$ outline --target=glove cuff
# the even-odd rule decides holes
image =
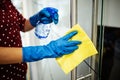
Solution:
[[[37,14],[34,15],[29,18],[29,20],[30,22],[33,27],[36,27],[36,23],[37,25],[39,15]]]
[[[55,53],[54,55],[54,53],[50,47],[48,46],[31,46],[27,47],[23,47],[22,49],[23,57],[22,61],[25,62],[32,62],[44,59],[45,58],[53,58],[57,56]]]
[[[22,61],[25,62],[30,62],[37,61],[39,60],[35,58],[38,58],[37,52],[38,54],[37,49],[39,47],[35,47],[29,46],[31,47],[23,47],[22,49],[23,57]],[[39,59],[41,59],[40,57]]]

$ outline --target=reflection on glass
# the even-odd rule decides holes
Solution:
[[[115,54],[116,52],[115,47],[116,49],[115,45],[116,47],[116,41],[120,39],[120,28],[116,27],[108,26],[104,26],[104,40],[103,51],[102,66],[101,76],[101,80],[109,80],[110,74],[113,74],[111,76],[114,74],[115,75],[120,73],[112,73],[115,72],[114,69],[115,71],[114,67],[113,67],[116,62],[115,63],[114,58],[116,60]],[[98,28],[98,32],[100,28],[100,27],[99,25]],[[119,79],[115,79],[113,80],[117,80]],[[119,56],[120,54],[116,55]]]
[[[118,45],[116,48],[116,44],[119,37],[120,39],[119,33],[120,35],[120,22],[117,21],[120,21],[120,11],[118,7],[120,7],[120,1],[118,0],[102,0],[104,1],[103,3],[105,4],[101,4],[100,7],[102,7],[101,12],[100,10],[101,14],[99,17],[102,15],[102,18],[98,20],[101,22],[99,22],[100,26],[104,26],[102,27],[105,28],[100,31],[104,33],[104,34],[101,40],[103,40],[103,45],[101,49],[101,53],[98,54],[102,54],[101,57],[101,62],[99,64],[101,68],[98,72],[100,73],[100,77],[99,75],[100,80],[118,80],[120,79],[120,75],[119,74],[120,70],[118,69],[120,69],[119,65],[120,61],[115,57],[116,53],[117,50],[115,49],[119,49]],[[98,45],[102,45],[102,41],[101,43]],[[117,52],[120,56],[120,51],[119,53]],[[99,25],[98,28],[100,29]],[[98,37],[100,37],[99,35]],[[117,68],[116,66],[117,64]]]

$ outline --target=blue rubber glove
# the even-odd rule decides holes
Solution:
[[[41,11],[34,15],[29,18],[31,19],[29,19],[32,26],[36,27],[36,25],[38,22],[39,20],[40,23],[47,24],[54,22],[56,25],[58,22],[58,17],[59,19],[58,10],[56,8],[48,7],[44,8],[41,10]]]
[[[40,46],[36,46],[24,47],[22,48],[23,52],[23,62],[31,62],[40,60],[44,58],[55,58],[60,57],[66,54],[70,54],[71,53],[79,47],[77,45],[81,43],[80,41],[73,41],[68,39],[72,38],[77,32],[75,31],[73,32],[72,32],[69,34],[61,38],[54,41],[51,41],[48,45]]]

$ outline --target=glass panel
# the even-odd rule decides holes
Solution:
[[[103,40],[103,51],[101,51],[101,55],[102,53],[101,57],[102,61],[101,59],[102,62],[98,65],[101,65],[98,67],[101,67],[101,72],[100,70],[101,74],[100,72],[101,76],[100,79],[103,80],[118,80],[120,79],[119,75],[120,67],[120,63],[119,56],[120,52],[119,49],[120,51],[119,45],[120,47],[119,43],[120,35],[119,37],[120,31],[120,8],[119,10],[120,4],[119,6],[120,2],[119,0],[104,0],[104,2],[100,4],[101,5],[99,6],[104,8],[99,10],[102,10],[99,12],[103,11],[104,12],[100,15],[99,16],[100,19],[97,20],[99,20],[98,24],[98,28],[99,32],[100,30],[101,25],[103,28],[101,32],[103,32],[104,33],[101,40]],[[103,16],[103,17],[101,16],[102,14]]]
[[[92,0],[87,1],[89,0],[77,0],[77,13],[78,11],[77,15],[78,13],[77,18],[77,23],[81,25],[81,26],[91,39],[91,35],[92,23]],[[91,66],[92,66],[91,63],[91,58],[89,58],[87,59],[80,64],[77,68],[77,78],[79,78],[83,76],[85,76],[90,73],[90,68],[88,67]],[[85,80],[90,80],[90,78],[86,78]],[[89,64],[89,66],[88,66],[87,64]],[[84,54],[83,52],[82,54]]]
[[[47,43],[54,39],[56,39],[63,35],[70,27],[70,1],[68,0],[46,0],[48,1],[44,0],[32,0],[33,13],[35,13],[41,10],[42,8],[47,7],[53,7],[58,9],[59,17],[59,23],[56,25],[52,27],[55,29],[51,29],[54,31],[51,31],[50,36],[49,35],[48,39],[44,39],[44,41],[39,39],[36,39],[32,40],[36,45],[40,44],[42,45]],[[44,59],[35,63],[30,63],[31,73],[30,71],[31,75],[31,80],[59,80],[57,79],[62,80],[70,80],[70,74],[71,73],[67,74],[64,73],[56,62],[55,59]]]

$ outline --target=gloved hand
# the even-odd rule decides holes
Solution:
[[[77,45],[81,43],[80,41],[76,41],[68,40],[71,38],[78,32],[74,31],[65,36],[61,38],[54,41],[52,41],[47,45],[42,46],[38,46],[24,47],[22,48],[23,52],[23,62],[29,62],[36,61],[40,60],[44,58],[55,58],[60,57],[66,54],[70,54],[71,53],[79,47]]]
[[[49,7],[45,7],[47,8],[44,8],[39,12],[36,14],[32,16],[31,16],[29,20],[32,26],[36,27],[37,22],[39,21],[41,23],[46,24],[54,22],[56,25],[58,23],[58,19],[59,15],[58,14],[58,10],[55,8]]]

